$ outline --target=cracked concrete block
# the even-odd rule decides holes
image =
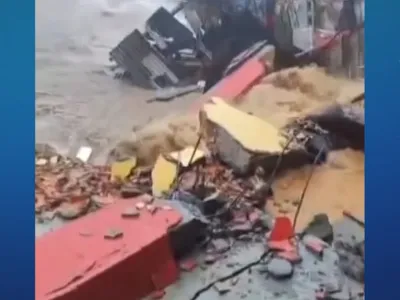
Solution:
[[[248,114],[233,107],[228,104],[223,100],[218,98],[213,98],[211,103],[205,104],[200,114],[201,131],[207,142],[211,142],[214,146],[221,160],[226,163],[238,173],[246,173],[249,169],[253,158],[257,156],[267,156],[278,157],[282,151],[286,142],[286,138],[282,136],[279,129],[255,116]]]

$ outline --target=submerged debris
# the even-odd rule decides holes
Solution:
[[[170,232],[171,244],[177,256],[181,257],[197,248],[203,251],[201,267],[213,268],[240,245],[262,244],[266,253],[251,266],[261,264],[260,272],[275,280],[292,279],[300,268],[305,256],[298,248],[302,248],[317,262],[323,259],[334,239],[331,214],[327,211],[322,211],[311,220],[308,214],[306,220],[311,222],[297,236],[292,227],[302,210],[304,197],[300,193],[276,194],[277,189],[288,190],[292,188],[296,178],[275,184],[285,171],[312,164],[311,168],[324,163],[328,158],[317,155],[323,152],[327,157],[334,142],[320,119],[318,124],[303,116],[296,118],[284,126],[275,122],[267,122],[256,116],[251,115],[229,105],[220,99],[213,99],[201,110],[198,143],[189,146],[169,147],[171,151],[154,151],[154,166],[143,168],[139,156],[131,155],[129,159],[116,161],[109,167],[93,166],[78,160],[66,158],[53,153],[49,156],[36,156],[36,173],[35,206],[37,214],[51,218],[56,215],[66,219],[74,219],[94,209],[103,207],[121,199],[127,199],[147,194],[148,197],[121,212],[121,217],[133,222],[145,214],[161,215],[163,210],[179,209],[184,215],[181,228],[175,228]],[[351,245],[340,243],[334,245],[338,255],[338,265],[344,274],[360,282],[364,282],[364,244]],[[238,277],[234,275],[217,281],[212,285],[220,295],[227,293],[238,283]],[[340,292],[336,283],[321,280],[322,290],[317,292],[320,297]],[[180,270],[191,271],[197,266],[197,262],[189,259],[180,262]],[[111,229],[104,234],[104,238],[113,240],[123,236],[123,232],[117,229]],[[324,191],[320,191],[320,203],[324,202]],[[160,291],[152,296],[162,297],[165,292]],[[242,266],[235,271],[239,273],[247,268]],[[167,199],[159,205],[160,198]],[[277,213],[286,215],[275,218]],[[271,204],[275,209],[269,210]]]

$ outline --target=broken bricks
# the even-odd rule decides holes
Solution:
[[[108,240],[113,240],[121,238],[123,235],[123,231],[117,228],[111,228],[104,234],[104,238]]]
[[[223,295],[229,292],[231,289],[232,284],[231,284],[229,280],[224,280],[226,281],[220,281],[216,282],[213,286],[216,291],[217,291],[219,295]]]
[[[123,218],[138,218],[140,215],[139,209],[138,211],[136,207],[127,207],[122,211],[121,216]]]

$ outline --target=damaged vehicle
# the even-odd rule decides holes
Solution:
[[[220,80],[231,73],[249,59],[256,56],[261,56],[269,51],[274,51],[278,68],[283,62],[285,67],[315,61],[317,57],[306,55],[314,46],[314,0],[300,0],[296,4],[271,0],[238,1],[234,0],[226,1],[216,0],[186,0],[181,2],[171,11],[161,7],[148,19],[143,32],[136,29],[122,40],[110,53],[110,59],[115,62],[120,75],[131,80],[135,84],[148,88],[163,89],[171,87],[191,89],[196,89],[198,80],[205,80],[204,92],[208,90]],[[183,18],[178,17],[183,14]]]
[[[182,94],[203,88],[204,93],[252,57],[265,57],[268,52],[274,52],[273,64],[275,69],[307,64],[314,62],[335,70],[339,68],[352,68],[359,71],[363,62],[363,34],[356,34],[357,42],[352,37],[354,32],[363,31],[364,9],[364,1],[338,1],[339,6],[324,1],[306,0],[291,1],[261,0],[246,1],[242,0],[182,0],[171,12],[161,7],[147,20],[143,32],[136,29],[122,40],[110,53],[110,60],[116,63],[117,77],[129,78],[131,82],[145,88],[164,90],[170,88],[169,93],[175,95]],[[338,47],[332,54],[319,50],[328,48],[334,44]],[[205,85],[198,86],[198,81],[204,81]]]

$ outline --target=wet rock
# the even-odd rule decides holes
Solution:
[[[290,262],[284,259],[278,258],[274,258],[267,264],[266,269],[268,273],[268,274],[277,279],[284,279],[288,278],[292,276],[294,271],[293,266]]]
[[[234,224],[230,227],[230,231],[233,235],[237,237],[238,236],[252,232],[253,228],[250,222],[245,222],[247,223],[239,224]]]
[[[341,280],[334,278],[330,279],[332,280],[323,283],[324,290],[328,293],[330,294],[339,292],[341,291],[343,287],[343,283]]]
[[[222,254],[226,252],[230,249],[231,246],[229,241],[225,239],[219,238],[211,241],[211,246],[214,252],[218,254]]]
[[[231,285],[234,286],[238,283],[239,279],[239,277],[233,277],[230,282]]]
[[[229,292],[230,292],[231,288],[230,282],[227,279],[226,281],[220,282],[218,282],[214,284],[214,289],[220,294],[218,295],[223,295]]]
[[[205,256],[204,261],[205,263],[209,265],[214,263],[217,259],[217,256],[213,255],[214,254],[209,254]]]
[[[307,234],[315,236],[329,244],[332,244],[334,235],[332,226],[327,215],[325,214],[318,214],[314,216],[314,218],[308,225],[304,231],[303,234]]]
[[[356,243],[355,241],[347,242],[339,240],[335,242],[335,249],[339,257],[338,265],[342,272],[354,280],[363,283],[364,281],[364,273],[365,267],[364,258],[362,255],[362,249],[360,249],[360,245],[363,245],[363,243]]]
[[[347,255],[341,255],[339,261],[339,266],[340,268],[343,272],[345,274],[354,280],[358,282],[363,283],[364,281],[364,277],[365,267],[364,262],[362,258],[351,253],[347,253]]]

